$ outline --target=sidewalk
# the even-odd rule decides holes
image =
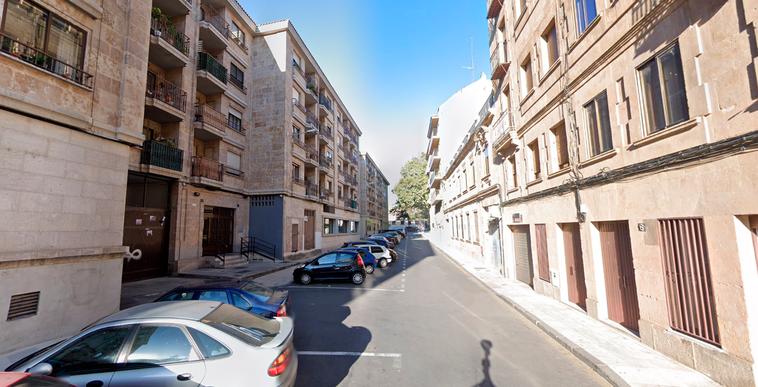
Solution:
[[[599,374],[615,386],[629,386],[640,387],[658,386],[717,387],[722,386],[703,374],[687,367],[646,346],[639,341],[561,302],[539,294],[525,284],[515,280],[503,278],[499,272],[489,269],[482,269],[481,263],[451,248],[441,247],[426,239],[529,320],[565,347]]]

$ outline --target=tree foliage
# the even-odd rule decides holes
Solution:
[[[426,169],[426,154],[422,152],[419,156],[414,157],[405,164],[401,170],[401,177],[398,183],[393,190],[398,198],[391,212],[399,218],[422,219],[428,219],[429,215],[429,210],[427,206],[428,197]]]

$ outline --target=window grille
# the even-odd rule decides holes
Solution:
[[[20,294],[11,296],[11,300],[8,312],[7,319],[9,321],[26,317],[37,315],[39,303],[40,292],[32,292],[30,293]]]

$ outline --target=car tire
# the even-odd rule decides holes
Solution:
[[[368,264],[370,265],[366,265],[365,268],[367,274],[372,274],[374,272],[375,268],[373,264]]]
[[[351,275],[351,280],[354,284],[359,285],[363,283],[365,278],[363,274],[359,272],[356,272]]]
[[[304,285],[305,285],[309,284],[312,280],[312,278],[310,274],[306,273],[302,273],[299,279],[299,282]]]
[[[384,268],[388,267],[387,266],[387,260],[385,258],[381,258],[379,261],[379,267]]]

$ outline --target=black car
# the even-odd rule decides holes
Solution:
[[[290,309],[290,299],[287,291],[273,290],[256,282],[247,280],[206,280],[204,281],[194,282],[175,288],[158,298],[157,301],[204,300],[217,301],[233,305],[250,312],[267,318],[291,316]]]
[[[383,229],[385,230],[380,230],[379,233],[393,232],[399,234],[402,238],[406,238],[407,237],[406,233],[402,230],[398,229]]]
[[[366,273],[363,260],[355,250],[350,251],[344,250],[337,250],[337,251],[326,253],[306,263],[295,268],[293,275],[295,281],[305,285],[310,283],[314,280],[325,280],[344,279],[352,281],[356,285],[363,283]]]

